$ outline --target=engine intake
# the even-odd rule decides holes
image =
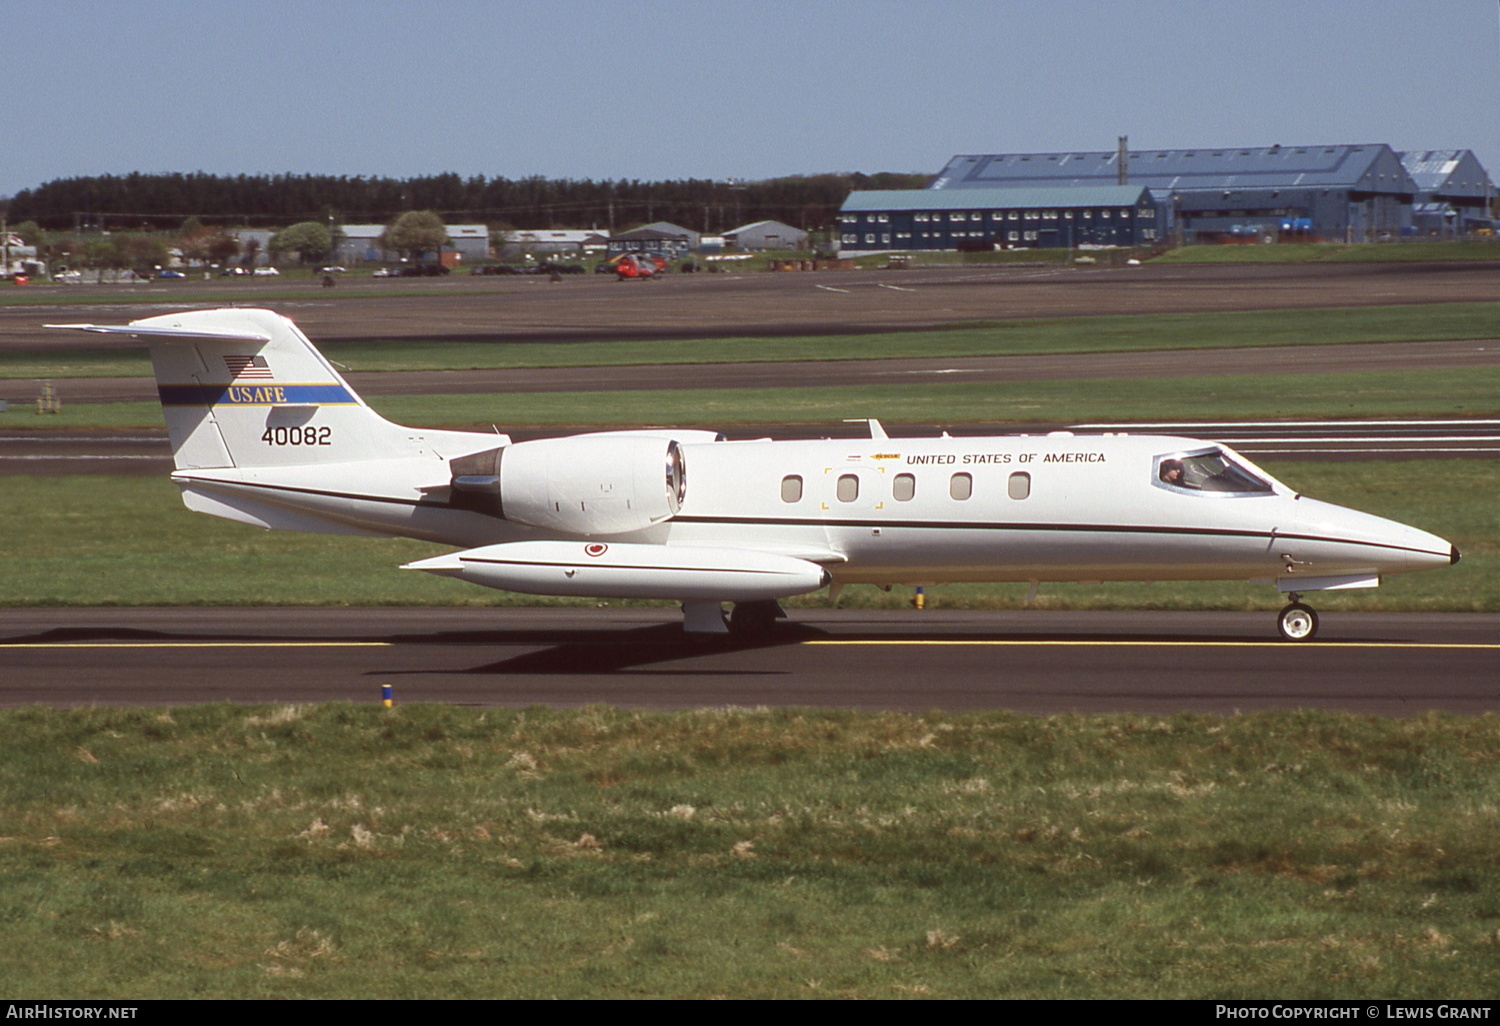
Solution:
[[[640,530],[676,516],[686,496],[686,469],[682,448],[675,439],[641,435],[610,435],[604,434],[529,441],[450,460],[451,478],[449,505],[539,528],[584,536],[623,534]]]

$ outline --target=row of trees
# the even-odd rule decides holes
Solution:
[[[176,233],[150,232],[81,233],[46,231],[34,220],[22,222],[11,229],[27,245],[36,247],[38,258],[52,266],[145,270],[169,264],[175,251],[187,262],[202,264],[225,264],[244,254],[239,238],[221,228],[205,226],[198,220],[189,218]]]
[[[254,264],[259,244],[253,238],[242,246],[240,238],[221,227],[204,225],[198,218],[189,218],[175,231],[78,232],[45,230],[33,219],[14,226],[12,230],[28,246],[36,246],[39,259],[54,267],[85,267],[112,270],[147,270],[170,264],[175,253],[192,265]],[[432,211],[409,211],[395,218],[381,238],[381,245],[411,258],[438,250],[448,238],[442,218]],[[302,221],[273,234],[268,249],[273,260],[296,259],[303,263],[324,261],[332,254],[337,241],[337,228],[318,221]]]
[[[4,203],[11,221],[31,220],[51,230],[166,228],[192,215],[204,223],[281,227],[303,222],[389,222],[403,212],[426,208],[449,222],[502,223],[519,228],[596,227],[610,229],[664,219],[701,232],[724,231],[746,222],[771,218],[811,230],[828,226],[852,189],[922,188],[927,175],[843,173],[785,177],[752,182],[694,179],[664,181],[462,177],[453,173],[403,179],[318,175],[212,175],[200,172],[85,176],[55,180],[21,191]]]

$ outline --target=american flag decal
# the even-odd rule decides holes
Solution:
[[[224,355],[223,359],[233,379],[260,379],[271,380],[273,376],[264,357],[260,356],[230,355]]]

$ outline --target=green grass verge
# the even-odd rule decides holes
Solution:
[[[1212,420],[1248,418],[1418,416],[1486,416],[1500,412],[1500,368],[1472,368],[1459,373],[1451,370],[1384,371],[1342,374],[1267,375],[1142,379],[1076,379],[1052,381],[795,388],[426,395],[370,397],[370,404],[395,423],[433,427],[495,424],[503,429],[529,426],[606,425],[654,425],[722,427],[739,424],[836,423],[845,418],[877,417],[885,421],[948,424],[1045,421]],[[61,413],[39,417],[20,400],[0,422],[6,430],[42,431],[69,428],[162,427],[162,414],[157,403],[71,404],[64,393]]]
[[[1426,715],[1400,721],[1307,711],[1221,717],[933,715],[734,709],[668,714],[401,706],[365,705],[0,710],[0,733],[27,742],[0,747],[0,990],[13,998],[543,998],[622,997],[1491,999],[1500,987],[1500,718]]]
[[[0,605],[599,605],[596,600],[550,600],[507,594],[421,573],[398,571],[398,565],[452,548],[414,541],[264,531],[191,512],[182,507],[176,487],[166,480],[89,476],[69,478],[5,478],[0,502]],[[1446,460],[1439,463],[1266,463],[1266,469],[1306,494],[1414,524],[1457,543],[1464,557],[1457,566],[1427,573],[1395,576],[1376,591],[1332,592],[1317,596],[1319,609],[1500,611],[1500,465],[1492,460]],[[1162,583],[1044,587],[1040,604],[1052,608],[1272,609],[1284,602],[1272,589],[1239,583]],[[1013,608],[1022,605],[1025,585],[949,585],[930,590],[930,603],[938,607]],[[841,598],[842,605],[895,607],[910,595],[853,586]],[[826,593],[792,602],[812,606],[826,605]],[[1442,491],[1433,493],[1435,465],[1442,470]]]
[[[830,388],[669,390],[665,391],[378,397],[371,402],[397,423],[429,424],[564,425],[581,423],[718,427],[737,424],[824,423],[874,416],[890,422],[947,423],[1026,421],[1098,421],[1312,417],[1430,416],[1478,416],[1500,412],[1500,367],[1463,370],[1389,371],[1323,375],[1273,375],[1143,379],[1095,379],[1001,383],[933,384]]]
[[[1500,259],[1500,239],[1486,241],[1477,240],[1372,244],[1310,243],[1235,245],[1194,245],[1171,250],[1153,259],[1152,263],[1263,263],[1484,261]]]
[[[490,343],[401,340],[320,343],[320,348],[341,366],[358,371],[397,371],[815,360],[882,359],[1201,349],[1494,338],[1500,321],[1500,303],[1454,303],[1372,307],[1135,316],[1075,317],[957,325],[940,330],[793,337],[557,343]],[[144,352],[114,348],[46,350],[43,338],[35,350],[0,351],[0,378],[52,378],[151,375],[150,361]]]

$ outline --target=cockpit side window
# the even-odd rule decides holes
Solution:
[[[1214,449],[1205,451],[1159,456],[1156,460],[1154,484],[1174,491],[1244,495],[1272,494],[1274,490],[1270,483],[1254,472],[1238,463],[1222,450]]]

